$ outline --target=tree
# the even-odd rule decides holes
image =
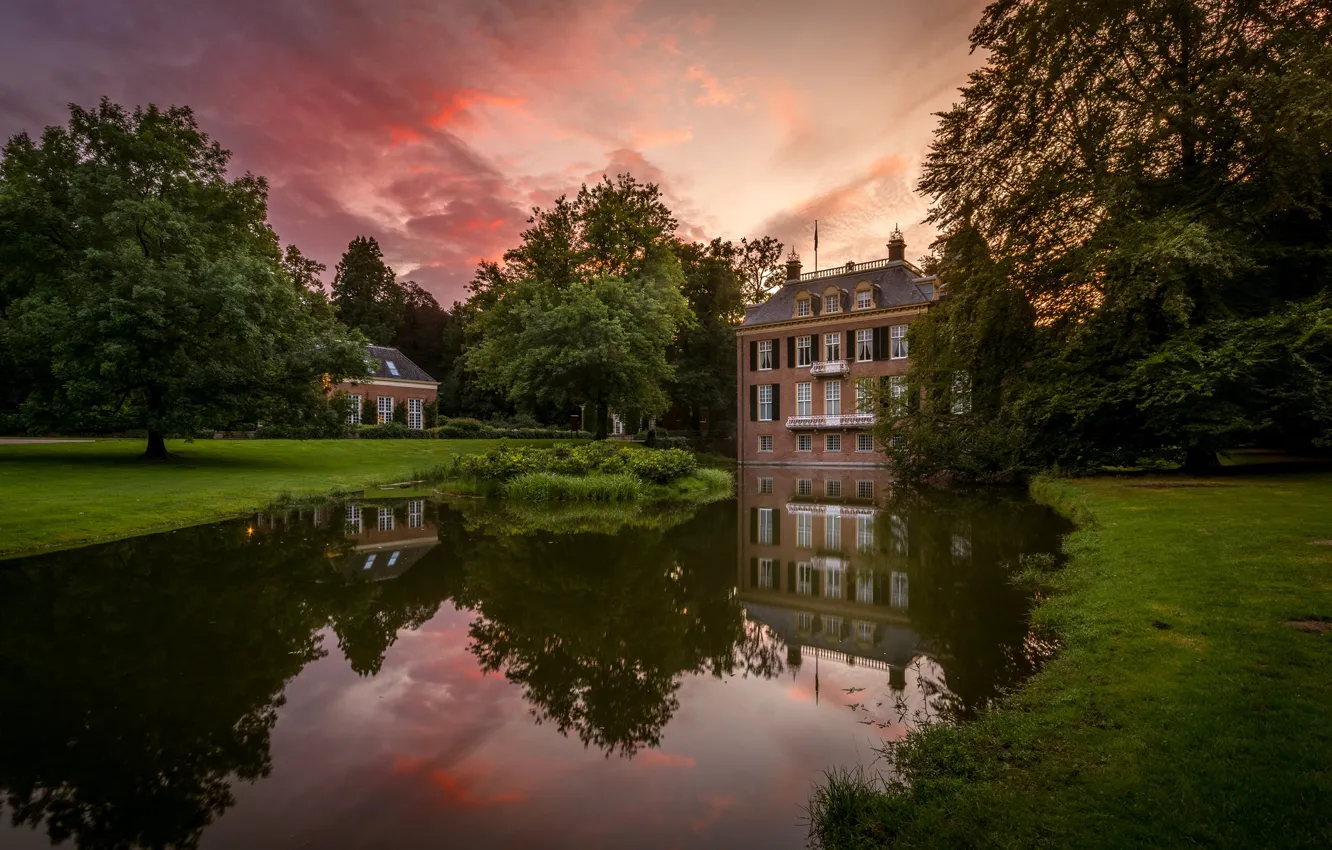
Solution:
[[[784,281],[783,243],[767,235],[751,242],[742,237],[736,261],[736,271],[740,279],[744,304],[757,304],[765,299],[773,287]]]
[[[444,353],[445,336],[450,319],[449,314],[441,308],[434,296],[412,280],[401,284],[403,312],[399,329],[392,339],[392,345],[399,348],[412,360],[437,379],[441,378],[445,370]]]
[[[684,410],[695,412],[704,407],[719,413],[734,409],[735,401],[736,352],[734,325],[744,315],[739,268],[743,255],[731,242],[715,239],[709,243],[678,243],[675,251],[681,262],[683,275],[682,291],[694,320],[679,329],[671,353],[671,362],[676,372],[670,391],[670,400]]]
[[[584,403],[592,405],[597,415],[597,437],[606,437],[608,409],[638,409],[651,413],[664,411],[669,404],[664,386],[675,375],[666,355],[678,327],[689,320],[686,304],[678,289],[682,281],[678,259],[661,249],[649,261],[642,275],[630,280],[607,275],[571,283],[563,292],[553,292],[536,280],[522,281],[506,299],[505,309],[486,311],[478,319],[479,340],[467,353],[467,361],[487,385],[504,392],[512,402],[529,405],[545,403],[566,408]]]
[[[912,329],[913,381],[928,400],[898,428],[922,469],[956,466],[959,453],[971,452],[971,466],[1084,468],[1162,458],[1199,471],[1215,464],[1217,452],[1253,439],[1303,449],[1332,441],[1327,395],[1332,386],[1332,275],[1324,258],[1332,237],[1332,107],[1332,22],[1324,4],[1309,0],[1098,2],[1005,2],[987,7],[971,41],[988,59],[964,87],[962,101],[942,116],[920,186],[935,197],[930,220],[940,227],[940,272],[948,283],[945,303]],[[971,413],[952,417],[950,437],[938,436],[958,374],[973,376]]]
[[[142,428],[148,432],[147,457],[166,458],[165,437],[237,421],[255,421],[271,409],[324,403],[319,380],[364,374],[360,340],[302,296],[307,291],[283,264],[277,238],[266,222],[267,183],[250,173],[228,181],[225,170],[231,154],[199,130],[189,108],[136,108],[132,113],[104,99],[95,110],[71,106],[68,126],[47,128],[38,143],[22,132],[6,143],[0,174],[0,346],[10,367],[7,396],[18,402],[27,428],[60,430]]]
[[[405,298],[404,290],[398,286],[394,272],[385,262],[378,242],[373,237],[357,236],[349,244],[336,268],[332,291],[332,302],[341,320],[350,327],[360,330],[373,344],[390,345],[402,326]]]

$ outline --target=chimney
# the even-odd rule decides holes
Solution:
[[[787,281],[798,281],[800,277],[802,265],[798,255],[793,249],[786,262],[787,276]]]
[[[887,244],[889,253],[887,258],[891,261],[905,261],[905,250],[906,244],[900,230],[896,225]]]

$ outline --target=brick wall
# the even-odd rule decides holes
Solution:
[[[334,390],[346,392],[350,395],[360,395],[362,399],[362,424],[375,424],[377,420],[377,399],[381,396],[393,397],[395,406],[411,398],[421,399],[424,407],[433,403],[437,395],[437,388],[432,386],[409,386],[387,385],[366,382],[358,384],[343,383],[336,386]]]

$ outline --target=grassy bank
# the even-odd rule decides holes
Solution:
[[[1231,475],[1202,481],[1175,477],[1098,479],[1073,482],[1037,481],[1032,491],[1082,525],[1066,544],[1072,560],[1062,572],[1044,579],[1053,595],[1035,616],[1064,639],[1060,657],[1000,708],[972,724],[931,729],[910,738],[893,756],[905,784],[886,786],[860,772],[841,773],[817,792],[811,806],[813,835],[826,847],[915,846],[1326,846],[1332,838],[1332,632],[1322,631],[1332,616],[1332,546],[1310,543],[1332,540],[1332,473],[1273,476]]]
[[[284,494],[319,494],[335,489],[357,490],[375,483],[400,481],[413,477],[417,470],[449,464],[457,455],[477,453],[499,445],[497,440],[362,440],[290,441],[284,440],[168,442],[176,460],[165,464],[140,461],[144,446],[142,440],[68,444],[0,445],[0,494],[5,508],[0,513],[0,556],[81,544],[220,519],[262,508]],[[532,441],[529,445],[552,445],[552,441]]]

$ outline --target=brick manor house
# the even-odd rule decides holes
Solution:
[[[894,230],[887,245],[889,258],[801,274],[801,263],[794,251],[787,262],[787,281],[762,303],[749,307],[737,332],[738,458],[742,464],[848,465],[871,466],[884,463],[883,453],[876,451],[869,429],[876,423],[876,412],[870,408],[869,391],[875,381],[891,387],[894,396],[904,393],[908,363],[907,326],[938,301],[941,283],[904,259],[906,244],[900,231]]]

